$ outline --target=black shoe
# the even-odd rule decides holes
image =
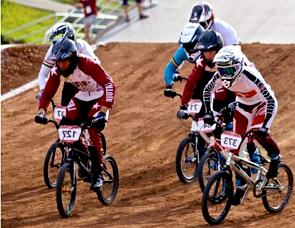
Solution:
[[[148,18],[149,16],[143,14],[142,13],[139,17],[140,20]]]
[[[276,160],[271,160],[268,171],[266,175],[267,179],[273,178],[277,177],[278,173],[278,169],[280,161],[279,159],[274,159]]]
[[[101,188],[103,184],[103,177],[100,175],[92,185],[93,190],[94,189]]]
[[[237,189],[232,200],[232,205],[236,206],[241,204],[242,201],[245,195],[247,189],[247,185],[246,187],[237,187]]]

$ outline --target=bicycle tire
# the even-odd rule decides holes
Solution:
[[[59,171],[57,179],[56,190],[56,200],[57,206],[59,213],[62,217],[70,217],[73,213],[75,202],[77,188],[76,175],[74,171],[73,163],[69,163],[67,162],[62,165]],[[65,192],[70,192],[70,199],[68,204],[65,209],[64,204],[64,198],[63,193]],[[65,184],[65,175],[68,173],[70,176],[70,187],[68,190]]]
[[[210,177],[215,173],[217,173],[213,171],[220,171],[220,166],[221,168],[220,162],[216,153],[216,152],[212,151],[214,152],[206,152],[202,157],[198,165],[197,175],[200,188],[203,193],[205,186],[207,183]],[[207,177],[204,175],[207,170],[209,176]],[[213,164],[213,168],[212,166]]]
[[[182,161],[182,158],[183,154],[188,152],[190,146],[192,149],[193,154],[195,154],[195,147],[196,149],[194,138],[189,136],[188,136],[181,141],[178,147],[176,154],[175,167],[176,165],[176,172],[179,179],[182,183],[187,184],[194,182],[197,178],[197,173],[198,163],[192,163],[192,171],[190,176],[186,175],[184,169],[183,171],[183,166],[184,168],[186,164],[182,165],[184,164],[181,163],[186,161]]]
[[[101,188],[96,191],[99,201],[104,205],[109,205],[113,203],[116,198],[119,186],[119,172],[117,164],[114,158],[110,155],[105,155],[103,161],[103,165],[105,170],[106,168],[107,172],[107,173],[103,169],[102,173],[103,177],[103,184]],[[108,193],[107,189],[108,191],[108,187],[109,185],[111,189]],[[108,167],[109,167],[111,167],[111,173]],[[107,165],[108,162],[110,166]]]
[[[48,150],[44,160],[43,173],[44,181],[49,190],[56,187],[56,179],[58,172],[59,169],[64,162],[65,151],[62,143],[57,140],[56,142],[52,144]],[[56,155],[57,151],[61,152],[61,160],[56,161]],[[52,171],[54,172],[53,177],[51,177],[51,173]],[[55,171],[56,169],[56,173]]]
[[[207,185],[206,185],[203,193],[202,202],[202,214],[207,223],[213,225],[220,224],[226,217],[231,208],[231,204],[233,196],[233,184],[231,175],[227,172],[225,171],[221,171],[214,174],[214,175],[209,178]],[[225,203],[221,213],[218,214],[218,216],[214,217],[212,215],[209,208],[210,205],[218,205],[218,207],[221,203]],[[216,186],[219,187],[219,183],[223,184],[221,187],[222,190],[219,195],[216,195],[216,189],[217,191]],[[216,187],[214,189],[214,195],[212,196],[210,195],[211,189],[212,187]],[[220,181],[223,180],[222,182]]]
[[[278,179],[279,182],[282,183],[282,177],[280,174],[285,171],[287,175],[288,184],[284,187],[287,188],[286,195],[280,202],[280,204],[274,207],[270,201],[270,197],[275,194],[269,194],[267,193],[271,191],[265,190],[263,192],[262,197],[262,201],[265,208],[268,212],[275,213],[280,211],[284,209],[287,205],[288,204],[292,194],[293,188],[293,175],[291,170],[289,166],[283,163],[282,162],[279,166],[277,179]],[[266,187],[268,184],[267,182],[267,184]]]

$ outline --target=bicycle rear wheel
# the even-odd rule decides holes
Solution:
[[[179,179],[183,184],[191,183],[196,180],[197,176],[198,158],[196,155],[198,153],[194,150],[196,150],[195,141],[193,137],[185,137],[181,142],[178,147],[176,155],[176,171]]]
[[[232,179],[230,174],[225,171],[221,171],[217,173],[210,177],[204,190],[202,200],[202,213],[204,218],[208,223],[212,225],[219,224],[225,219],[231,207],[231,203],[233,196],[233,184]]]
[[[48,188],[50,189],[55,188],[56,184],[56,180],[59,168],[60,168],[64,161],[65,151],[62,143],[58,141],[57,141],[53,144],[52,144],[48,151],[44,160],[43,173],[44,181]]]
[[[67,163],[63,164],[59,171],[57,179],[56,188],[56,197],[57,207],[59,212],[62,217],[68,217],[72,215],[74,208],[76,195],[77,187],[76,176],[74,172],[74,164],[72,163]]]
[[[284,209],[287,205],[290,199],[293,189],[293,175],[291,170],[286,164],[280,163],[278,171],[278,175],[276,179],[270,179],[268,183],[266,185],[263,192],[262,199],[263,204],[266,210],[273,213],[278,212]]]
[[[199,163],[197,172],[199,185],[201,189],[202,193],[210,177],[215,173],[220,171],[221,170],[221,166],[220,161],[218,158],[218,155],[214,151],[212,152],[206,152],[203,156]]]
[[[117,164],[115,160],[112,156],[108,155],[106,155],[105,157],[104,155],[103,165],[103,169],[102,173],[103,179],[103,183],[102,187],[98,190],[96,191],[99,201],[104,205],[108,205],[112,203],[115,199],[118,191],[119,183],[119,173]]]

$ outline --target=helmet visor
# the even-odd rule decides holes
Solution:
[[[221,80],[222,79],[231,79],[235,78],[235,77],[237,74],[240,68],[239,64],[234,64],[236,65],[227,66],[223,66],[217,65],[217,71],[219,72]]]

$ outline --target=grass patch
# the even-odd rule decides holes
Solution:
[[[55,22],[55,18],[53,17],[47,20],[45,20],[37,24],[28,27],[20,31],[13,33],[8,32],[12,30],[20,27],[28,23],[36,20],[40,18],[48,16],[53,14],[53,12],[41,10],[25,6],[11,2],[5,1],[2,0],[1,7],[2,5],[1,16],[1,36],[6,40],[10,40],[15,42],[28,43],[41,43],[43,39],[45,33],[48,28],[52,26]],[[31,36],[25,37],[27,35],[31,33],[36,33]]]

